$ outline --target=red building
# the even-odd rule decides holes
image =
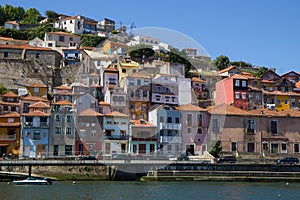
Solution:
[[[216,87],[215,104],[218,105],[223,104],[232,105],[236,107],[244,110],[248,110],[248,100],[249,96],[248,91],[248,79],[245,77],[241,75],[236,74],[234,75],[229,77],[225,79],[221,80],[216,83]]]

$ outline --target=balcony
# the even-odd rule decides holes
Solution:
[[[41,122],[37,123],[29,122],[25,122],[24,127],[25,128],[48,128],[49,126],[48,122]]]
[[[16,140],[16,135],[0,135],[0,141],[11,141]]]
[[[162,143],[182,143],[182,138],[178,136],[160,136],[159,138],[159,142]]]
[[[160,129],[175,130],[181,130],[181,124],[171,123],[160,123]]]
[[[109,135],[111,136],[107,135],[105,137],[104,135],[104,140],[128,140],[128,135]]]

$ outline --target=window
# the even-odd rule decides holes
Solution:
[[[61,127],[55,127],[55,132],[56,134],[60,134],[61,132]]]
[[[242,87],[247,87],[247,83],[246,80],[242,80]]]
[[[137,85],[140,86],[141,84],[141,80],[139,78],[137,81]]]
[[[39,59],[40,57],[40,53],[36,53],[35,56],[36,59]]]
[[[134,80],[132,79],[128,79],[128,85],[134,85]]]
[[[122,69],[122,73],[126,73],[126,69]]]
[[[175,123],[178,124],[180,123],[180,121],[179,117],[176,117],[175,119]]]
[[[237,151],[237,142],[231,142],[231,151],[233,152]]]
[[[110,148],[111,150],[110,143],[105,143],[105,152],[106,154],[110,154]]]
[[[279,105],[281,104],[281,100],[279,98],[277,101],[278,106]]]
[[[92,137],[96,137],[96,132],[97,134],[96,130],[91,130],[91,135]]]
[[[187,128],[187,134],[192,134],[192,128]]]
[[[240,80],[235,80],[235,86],[238,87],[240,86]]]
[[[246,99],[246,93],[242,93],[242,99]]]
[[[73,41],[73,37],[70,37],[69,40],[72,41]],[[72,23],[72,20],[69,22]]]
[[[160,116],[160,123],[163,123],[164,121],[164,117],[162,116]]]
[[[39,92],[39,88],[38,87],[34,87],[34,93],[38,93]]]
[[[187,126],[192,126],[192,114],[187,114]]]
[[[134,109],[135,107],[135,105],[134,104],[130,104],[130,109]]]
[[[299,144],[297,143],[298,144],[294,144],[294,153],[300,153],[299,148]]]
[[[72,155],[72,145],[65,145],[65,155]]]
[[[256,94],[256,98],[257,100],[260,99],[260,95],[258,94]]]
[[[220,120],[218,119],[212,119],[212,132],[220,132]]]
[[[197,134],[203,134],[203,129],[199,127],[197,131]]]
[[[254,133],[255,131],[255,125],[254,120],[248,120],[247,119],[246,124],[247,133]]]
[[[4,52],[4,56],[5,58],[8,57],[8,52]]]
[[[282,143],[281,146],[281,150],[286,152],[287,150],[287,144],[286,143]]]
[[[167,120],[168,123],[172,123],[172,117],[168,117]]]
[[[278,125],[278,121],[276,120],[271,120],[271,133],[275,135],[279,134],[278,133],[277,127]]]
[[[71,134],[72,132],[72,131],[71,127],[66,127],[66,134]]]
[[[59,146],[58,145],[54,145],[53,151],[53,155],[56,156],[58,156],[59,148]]]
[[[40,140],[41,139],[40,132],[38,131],[34,131],[33,138],[33,140]]]
[[[236,99],[240,99],[240,93],[239,92],[235,92],[235,97]]]
[[[143,97],[148,97],[148,91],[147,90],[143,90]]]
[[[80,130],[79,132],[79,136],[82,138],[86,136],[85,134],[85,130]]]
[[[55,120],[57,121],[61,121],[61,116],[59,115],[55,115]]]
[[[198,126],[202,126],[202,114],[197,114],[197,120]]]
[[[136,90],[135,95],[135,97],[140,97],[140,90]]]
[[[59,40],[60,42],[64,42],[65,41],[65,37],[63,36],[59,36]]]
[[[284,100],[284,104],[287,105],[288,104],[288,100]]]
[[[72,120],[72,116],[71,115],[67,115],[66,117],[66,121],[69,122],[73,121]]]

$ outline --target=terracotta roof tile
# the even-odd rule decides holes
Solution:
[[[156,127],[156,126],[150,123],[150,122],[143,119],[139,119],[141,120],[130,120],[131,125],[135,127]]]
[[[123,117],[129,117],[129,115],[115,111],[105,114],[105,116],[110,116]]]
[[[300,81],[298,81],[295,85],[296,88],[300,88]]]
[[[36,87],[43,88],[47,88],[47,86],[45,85],[43,85],[39,83],[36,83],[32,84],[26,87]]]
[[[52,49],[50,48],[41,47],[37,47],[25,44],[18,44],[8,45],[4,45],[0,44],[0,49],[22,49],[33,50],[48,51],[52,51]]]
[[[1,119],[2,117],[5,118],[9,118],[20,117],[20,114],[16,112],[11,112],[13,113],[4,114],[0,115]]]
[[[229,71],[234,68],[237,68],[234,66],[230,66],[222,70],[218,71],[218,74],[221,74],[225,72]]]
[[[191,81],[193,82],[206,83],[206,81],[198,78],[197,77],[193,77]]]
[[[0,101],[0,105],[4,105],[13,106],[19,107],[21,105],[19,103],[9,102]]]
[[[49,116],[51,115],[44,112],[37,110],[27,113],[23,113],[24,116]]]
[[[235,75],[231,76],[231,78],[236,79],[241,79],[248,80],[248,78],[242,75],[238,74],[233,74]]]
[[[88,109],[83,111],[78,115],[81,116],[103,116],[103,114],[102,114],[90,109]]]
[[[68,86],[64,85],[59,86],[53,88],[55,89],[60,90],[72,90],[72,88]]]
[[[49,100],[43,97],[33,96],[27,96],[25,97],[24,97],[20,100],[27,101],[38,101],[49,102]]]
[[[7,93],[6,93],[2,96],[5,97],[20,97],[18,95],[13,92],[9,92]]]
[[[29,104],[29,108],[49,108],[51,107],[47,104],[41,101],[34,103],[30,105]]]
[[[53,102],[52,105],[73,105],[71,102],[63,100],[55,102]]]
[[[101,100],[98,104],[102,106],[110,106],[110,104],[106,102],[102,101]]]
[[[221,105],[218,105],[211,107],[208,108],[208,112],[213,115],[251,115],[250,113],[244,110],[237,108],[236,107],[224,104],[219,104]]]
[[[197,106],[196,106],[192,104],[187,104],[183,105],[176,107],[177,110],[188,111],[207,111],[207,109]]]

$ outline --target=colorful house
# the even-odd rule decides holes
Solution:
[[[194,155],[197,154],[203,154],[204,151],[207,151],[207,146],[208,142],[207,137],[207,133],[209,122],[207,111],[208,110],[191,104],[187,104],[177,107],[176,109],[181,112],[181,119],[182,141],[182,151],[189,152]]]
[[[76,141],[76,155],[94,155],[101,154],[102,152],[103,136],[102,138],[103,132],[102,133],[103,127],[103,114],[101,114],[93,110],[89,109],[87,109],[78,114],[77,121],[77,131],[78,133]]]
[[[16,112],[20,113],[20,102],[19,104],[20,97],[16,94],[12,92],[8,92],[2,96],[2,100],[0,102],[0,114],[6,114],[12,112]]]
[[[149,122],[157,127],[158,149],[158,154],[163,155],[178,155],[181,153],[182,149],[182,137],[181,133],[182,129],[181,122],[181,112],[169,105],[158,105],[158,104],[151,107],[149,113]]]
[[[20,141],[20,129],[21,125],[20,120],[20,114],[16,112],[10,112],[12,113],[4,114],[0,115],[0,157],[12,155],[17,156],[19,155]]]
[[[221,80],[216,83],[216,89],[215,104],[218,105],[224,104],[224,103],[228,105],[232,105],[236,107],[244,110],[248,110],[248,101],[249,97],[248,90],[248,79],[241,75],[236,74],[225,79]]]
[[[43,85],[44,84],[34,83],[36,84],[32,84],[28,86],[27,85],[27,89],[30,95],[33,96],[43,97],[47,97],[48,90],[47,86]]]
[[[129,115],[114,111],[115,112],[111,112],[104,115],[103,124],[103,138],[104,142],[103,149],[103,155],[106,156],[110,156],[113,154],[123,153],[127,153],[129,148],[129,126],[130,122]]]
[[[76,113],[73,103],[63,100],[52,103],[51,106],[50,129],[49,140],[49,157],[72,156],[76,155],[75,154],[76,132]]]
[[[156,126],[155,126],[147,121],[142,119],[137,119],[139,120],[130,120],[130,127],[129,148],[129,152],[133,154],[146,156],[149,155],[156,155],[157,153],[157,141]]]

